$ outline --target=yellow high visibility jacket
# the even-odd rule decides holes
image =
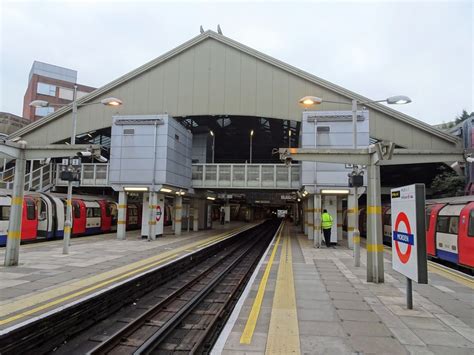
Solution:
[[[322,228],[325,229],[329,229],[331,228],[333,223],[333,219],[331,215],[327,212],[322,214]]]

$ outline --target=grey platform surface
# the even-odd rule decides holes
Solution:
[[[18,266],[10,267],[3,266],[5,248],[0,248],[0,258],[2,262],[0,269],[0,331],[17,323],[22,322],[55,308],[81,298],[102,288],[101,282],[106,281],[103,287],[107,287],[114,283],[110,280],[123,274],[157,262],[160,255],[170,254],[178,247],[185,253],[186,246],[236,229],[243,226],[244,222],[232,222],[225,225],[216,224],[212,230],[193,232],[183,231],[181,236],[175,236],[170,227],[166,227],[164,236],[150,242],[141,238],[139,230],[127,232],[127,240],[117,240],[115,233],[86,237],[72,238],[69,255],[62,255],[63,240],[58,240],[22,245],[20,249],[20,262]],[[47,303],[52,305],[36,312],[30,311]],[[62,297],[64,301],[56,301]]]
[[[344,247],[315,249],[305,235],[296,233],[296,227],[292,227],[293,272],[300,343],[300,352],[306,354],[474,354],[474,284],[465,285],[430,271],[428,285],[414,285],[414,310],[406,310],[405,279],[391,269],[389,252],[385,252],[385,284],[366,283],[366,249],[361,249],[361,268],[353,267],[352,251]],[[230,332],[221,336],[214,353],[233,354],[264,354],[266,348],[278,267],[280,247],[271,270],[262,305],[251,343],[242,345],[240,341],[269,256],[268,254],[240,310],[235,311],[235,323],[228,325]]]

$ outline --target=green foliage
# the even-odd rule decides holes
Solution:
[[[460,176],[456,173],[447,167],[442,167],[444,168],[440,168],[440,172],[433,180],[431,184],[431,188],[433,193],[433,197],[443,197],[460,196],[464,194],[465,182],[464,177]]]
[[[464,109],[463,108],[462,114],[456,117],[455,122],[455,124],[457,124],[464,121],[470,117],[472,115],[474,115],[474,112],[471,112],[471,114],[467,114],[469,113]]]

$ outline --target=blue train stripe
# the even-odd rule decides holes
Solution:
[[[7,235],[0,235],[0,246],[6,246],[7,239]]]
[[[436,250],[437,256],[437,257],[443,260],[449,261],[457,264],[458,262],[458,254],[438,249]]]

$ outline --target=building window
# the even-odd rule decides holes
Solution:
[[[79,99],[83,97],[88,94],[88,92],[78,91],[77,92],[77,99]]]
[[[36,108],[35,109],[35,115],[38,116],[43,117],[55,111],[53,107],[38,107]]]
[[[72,101],[73,99],[73,95],[74,91],[71,89],[60,87],[59,90],[59,98]]]
[[[54,85],[38,82],[37,89],[37,93],[39,94],[51,96],[56,96],[56,86]]]

